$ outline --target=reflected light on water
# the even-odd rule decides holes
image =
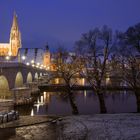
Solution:
[[[87,91],[85,89],[84,92],[84,97],[86,103],[87,94]]]
[[[36,105],[37,109],[37,114],[39,111],[40,105],[38,104]]]
[[[49,97],[50,97],[50,94],[46,92],[43,92],[43,95],[42,96],[40,96],[40,100],[39,100],[39,98],[37,99],[37,103],[33,105],[36,106],[37,110],[36,110],[38,114],[40,109],[40,106],[43,106],[45,104],[45,101],[47,103],[49,102]],[[41,100],[41,101],[40,101]]]
[[[33,107],[31,111],[31,116],[34,116],[34,112]]]
[[[41,103],[45,102],[44,101],[44,97],[42,95],[41,97]]]
[[[83,87],[85,84],[85,79],[83,77],[82,82]]]
[[[46,100],[46,92],[43,92],[44,100]]]
[[[87,95],[87,91],[85,90],[84,90],[84,95],[85,99]]]

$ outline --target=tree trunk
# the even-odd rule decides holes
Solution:
[[[133,91],[135,92],[136,99],[137,107],[137,112],[140,113],[140,94],[138,90]]]
[[[101,93],[98,91],[97,93],[99,101],[100,107],[100,113],[107,113],[107,110],[105,104],[103,93]]]
[[[80,114],[79,113],[78,109],[75,103],[74,96],[73,98],[73,93],[69,91],[68,95],[69,93],[69,98],[70,104],[72,108],[72,114],[76,115]]]

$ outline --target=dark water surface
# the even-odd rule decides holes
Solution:
[[[55,92],[46,92],[48,91],[45,92],[40,94],[40,96],[35,97],[35,101],[33,105],[29,106],[30,105],[26,106],[17,107],[16,109],[19,111],[20,115],[46,115],[50,114],[65,115],[71,115],[72,110],[68,99],[65,93]],[[109,113],[119,113],[136,112],[136,107],[137,109],[136,103],[136,99],[134,94],[132,93],[134,92],[118,91],[112,91],[110,92],[106,92],[104,95],[106,105],[108,114]],[[91,114],[100,113],[99,106],[98,98],[96,94],[92,91],[74,91],[75,98],[79,111],[80,114]]]

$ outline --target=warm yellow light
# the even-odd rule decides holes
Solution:
[[[46,69],[47,70],[51,69],[50,68],[49,65]]]
[[[109,84],[110,82],[110,77],[107,77],[106,80],[106,84]]]
[[[8,56],[6,56],[6,60],[10,60],[10,57]]]
[[[55,81],[56,84],[59,84],[59,78],[56,78]]]
[[[83,87],[85,84],[85,79],[83,77],[82,82]]]
[[[87,95],[87,91],[85,90],[84,90],[84,95],[85,99]]]
[[[12,54],[12,52],[9,52],[8,55],[11,56]]]
[[[33,65],[32,63],[32,67],[35,67],[34,63]]]
[[[41,63],[37,63],[38,67],[40,64]]]
[[[34,62],[34,60],[31,60],[32,65]]]

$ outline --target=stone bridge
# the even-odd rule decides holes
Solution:
[[[36,81],[42,76],[48,73],[47,72],[47,71],[43,69],[36,68],[31,66],[28,66],[24,64],[20,63],[16,63],[8,62],[2,63],[4,62],[0,63],[0,96],[3,95],[9,94],[8,93],[9,91],[14,88],[22,87],[26,84],[30,83],[34,81]]]

